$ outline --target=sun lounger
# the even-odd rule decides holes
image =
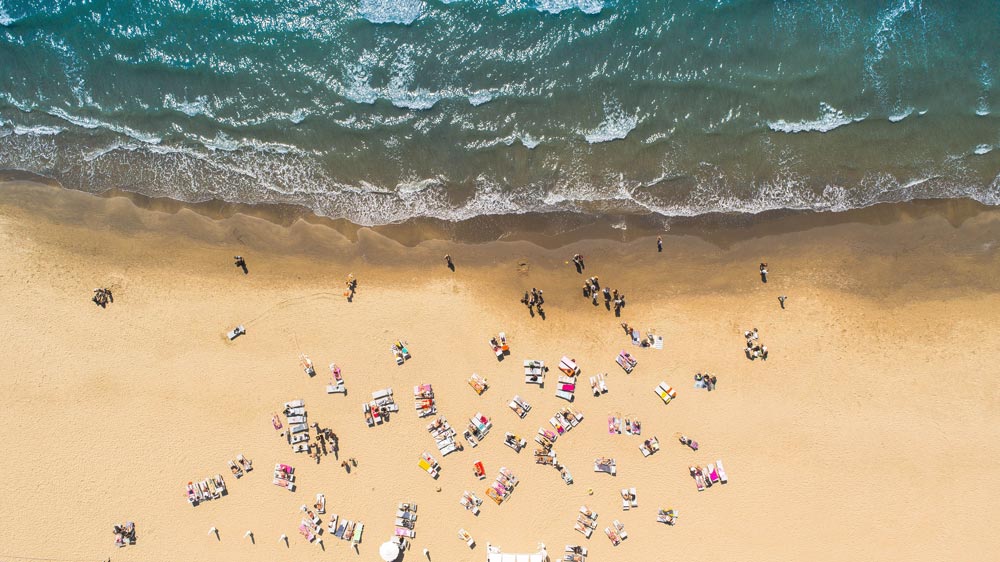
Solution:
[[[574,525],[574,529],[582,534],[589,539],[592,534],[593,530],[592,528],[585,526],[578,522]]]
[[[618,546],[620,544],[621,540],[617,534],[617,533],[613,531],[610,527],[605,527],[604,531],[614,546]]]
[[[339,524],[336,528],[332,533],[336,538],[342,538],[347,528],[347,520],[341,520]]]
[[[299,408],[304,407],[304,400],[300,399],[295,400],[284,403],[284,409]]]
[[[239,454],[236,458],[237,462],[242,468],[245,472],[249,472],[253,469],[252,465],[252,461],[248,460],[243,454]]]
[[[638,507],[636,488],[629,488],[631,507],[636,508]]]
[[[530,383],[542,385],[544,381],[544,362],[535,360],[524,360],[525,382]]]
[[[206,480],[209,493],[213,499],[217,499],[222,496],[220,492],[215,485],[214,479],[208,478]]]
[[[227,338],[231,341],[235,339],[241,335],[245,335],[246,331],[243,325],[239,325],[227,333]]]
[[[672,399],[676,398],[676,391],[671,388],[666,382],[661,382],[655,389],[656,394],[661,398],[665,404],[669,404]]]
[[[402,519],[409,521],[414,521],[417,519],[417,515],[411,511],[407,510],[397,510],[396,517]]]
[[[653,438],[643,443],[639,448],[645,458],[660,450],[659,444],[657,438],[654,436]]]
[[[699,468],[691,466],[690,471],[695,480],[698,491],[702,491],[706,488],[706,484],[704,476],[702,470]]]
[[[565,400],[571,402],[574,400],[574,395],[572,391],[557,390],[555,394],[557,397]]]
[[[293,434],[308,431],[308,426],[304,423],[298,423],[289,427],[290,432]]]
[[[629,500],[628,493],[627,489],[621,489],[622,503],[622,511],[628,511],[631,505]]]
[[[498,505],[502,504],[505,498],[495,489],[492,487],[488,487],[485,492],[487,496],[491,499]]]
[[[351,538],[351,542],[356,545],[362,543],[362,537],[364,528],[364,524],[362,522],[358,522],[354,529],[353,535]]]
[[[274,485],[288,489],[290,491],[294,492],[295,488],[295,483],[279,478],[274,478],[273,483]]]
[[[464,529],[459,529],[458,534],[459,538],[463,541],[471,548],[475,546],[475,541],[473,537]]]
[[[608,416],[608,434],[621,434],[620,425],[620,418],[613,416]]]
[[[623,540],[627,539],[628,535],[625,529],[623,524],[618,520],[614,520],[613,523],[615,529],[619,537]]]
[[[438,477],[438,473],[437,469],[424,459],[420,459],[418,462],[418,466],[427,473],[431,475],[431,477],[436,479]]]
[[[244,473],[243,471],[233,460],[228,461],[228,465],[235,477],[238,479],[242,477]]]
[[[549,419],[550,423],[556,431],[557,434],[562,435],[566,430],[562,423],[559,422],[555,416]]]
[[[342,381],[335,384],[331,384],[327,385],[326,390],[328,394],[338,393],[342,393],[346,394],[346,387]]]
[[[579,374],[580,370],[574,360],[567,357],[563,356],[560,361],[559,369],[568,375],[574,376]]]
[[[605,381],[604,374],[599,374],[597,377],[599,387],[601,392],[603,393],[607,393],[608,389]]]
[[[452,443],[446,447],[440,449],[441,456],[446,456],[451,453],[459,450],[459,444]]]
[[[302,443],[298,443],[294,445],[292,449],[294,453],[309,452],[309,444],[304,442]]]
[[[570,553],[576,553],[581,555],[585,557],[587,556],[587,549],[582,546],[570,545],[566,545],[565,552]]]
[[[721,460],[716,460],[716,468],[718,472],[719,479],[722,484],[728,483],[728,478],[725,471]]]
[[[477,394],[481,395],[486,389],[488,385],[486,379],[482,377],[475,373],[473,373],[471,377],[468,379],[468,383],[473,389]]]
[[[306,423],[306,416],[288,416],[287,420],[289,424],[301,424]]]
[[[225,483],[221,475],[222,474],[216,474],[214,478],[214,482],[216,489],[218,492],[220,497],[222,496],[227,495],[227,488]]]
[[[594,463],[594,472],[604,472],[608,473],[612,475],[616,475],[616,463],[614,459],[596,459]]]
[[[459,503],[468,510],[477,516],[479,513],[479,508],[475,501],[470,498],[468,493],[460,498]]]
[[[415,531],[401,527],[395,527],[395,536],[401,536],[409,538],[415,538]]]

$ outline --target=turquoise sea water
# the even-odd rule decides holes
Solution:
[[[0,168],[26,170],[56,178],[68,187],[97,192],[112,188],[188,200],[298,203],[324,215],[375,225],[423,216],[459,220],[482,215],[565,210],[598,213],[658,213],[666,216],[789,208],[842,210],[879,202],[928,197],[970,197],[995,206],[1000,197],[1000,1],[843,0],[810,2],[625,0],[189,0],[135,1],[0,0]]]

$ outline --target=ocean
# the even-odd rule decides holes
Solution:
[[[993,1],[844,0],[836,1],[675,0],[183,0],[133,1],[0,0],[0,169],[30,171],[90,193],[116,189],[191,202],[211,201],[298,204],[320,215],[372,226],[426,217],[455,221],[483,216],[569,211],[583,214],[689,216],[720,212],[753,213],[774,209],[846,210],[880,203],[926,198],[970,198],[993,206],[1000,202],[1000,3]]]

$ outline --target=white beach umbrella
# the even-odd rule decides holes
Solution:
[[[390,541],[382,544],[379,549],[379,554],[383,561],[388,562],[393,562],[399,557],[399,546]]]

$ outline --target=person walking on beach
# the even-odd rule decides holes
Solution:
[[[785,309],[785,301],[787,297],[783,295],[782,295],[778,297],[779,302],[782,309]]]
[[[449,254],[444,255],[445,262],[446,260],[446,265],[450,270],[454,272],[455,271],[455,267],[452,258]]]
[[[767,276],[768,272],[767,267],[767,263],[765,262],[761,262],[760,265],[760,273],[761,279],[763,283],[767,283]]]
[[[245,261],[243,257],[239,255],[234,256],[235,266],[242,269],[245,275],[248,274],[248,269]]]
[[[573,258],[573,262],[576,268],[577,272],[582,274],[583,270],[585,267],[582,255],[580,254],[574,254]]]
[[[657,240],[657,244],[658,252],[662,252],[663,248],[663,244],[662,237],[658,235]]]

